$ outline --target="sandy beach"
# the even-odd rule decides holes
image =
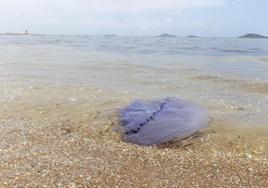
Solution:
[[[99,187],[176,187],[180,186],[189,187],[199,186],[204,187],[230,187],[245,186],[264,187],[268,185],[268,147],[267,128],[261,126],[248,128],[242,128],[225,118],[215,114],[210,122],[209,128],[195,137],[181,142],[174,142],[159,146],[143,147],[124,142],[120,134],[112,130],[119,125],[117,110],[132,100],[134,96],[113,93],[112,91],[85,87],[34,87],[22,90],[14,99],[1,102],[0,118],[1,150],[0,177],[1,187],[27,186],[32,187],[40,186],[55,187]],[[14,92],[15,88],[9,88],[4,92]],[[239,108],[228,111],[239,111]]]

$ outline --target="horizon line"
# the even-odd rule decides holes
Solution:
[[[238,38],[245,35],[250,34],[255,34],[260,35],[265,37],[267,36],[257,33],[247,33],[237,36],[205,36],[189,34],[190,35],[179,35],[168,33],[163,33],[156,35],[130,35],[112,34],[66,34],[60,33],[51,34],[33,33],[27,32],[29,33],[11,32],[0,32],[0,35],[8,35],[25,36],[29,35],[42,36],[97,36],[116,37],[154,37],[173,38],[186,38],[184,37],[191,38]],[[160,36],[162,35],[171,35],[169,36]]]

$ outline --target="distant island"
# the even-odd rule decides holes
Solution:
[[[240,38],[268,38],[268,37],[258,34],[254,33],[250,33],[237,37]]]
[[[30,35],[30,34],[27,29],[24,33],[11,33],[13,32],[2,33],[2,35]]]
[[[1,33],[1,35],[26,35],[23,33],[13,33],[7,32],[9,33]]]
[[[186,36],[189,38],[197,38],[199,36],[191,35]]]
[[[163,34],[156,36],[159,37],[178,37],[176,35],[172,35],[167,33],[163,33]]]

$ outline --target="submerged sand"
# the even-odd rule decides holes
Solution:
[[[236,187],[240,186],[251,187],[268,187],[268,130],[265,124],[248,125],[240,123],[231,118],[242,111],[246,113],[247,109],[235,108],[231,109],[220,103],[207,105],[211,113],[211,120],[208,129],[184,141],[167,143],[160,146],[144,147],[124,142],[120,133],[114,132],[113,128],[119,126],[119,122],[117,110],[127,104],[136,97],[130,94],[86,86],[45,86],[24,88],[13,86],[6,87],[2,86],[1,91],[2,96],[9,96],[0,101],[1,105],[0,114],[0,187],[28,186],[33,187],[147,187]],[[217,82],[222,81],[218,78],[204,77],[190,79],[198,79],[200,83],[207,79]],[[267,91],[267,86],[261,86],[260,95]],[[253,89],[259,86],[254,85]]]

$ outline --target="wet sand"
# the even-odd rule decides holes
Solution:
[[[251,187],[266,187],[268,183],[268,133],[267,124],[242,124],[229,116],[235,116],[246,109],[228,108],[220,103],[208,104],[211,114],[211,120],[208,129],[182,142],[175,141],[158,146],[143,147],[124,142],[120,134],[112,130],[119,125],[117,109],[127,104],[137,96],[127,93],[119,93],[112,90],[98,88],[87,86],[43,86],[21,87],[11,86],[6,87],[2,86],[0,91],[2,96],[0,114],[0,187],[28,186],[33,187],[41,186],[54,187],[150,187],[236,187],[240,186]],[[198,83],[215,81],[216,82],[222,81],[221,79],[208,77],[188,77],[193,83],[196,78]],[[261,89],[259,94],[265,96],[268,86],[260,86],[267,89]],[[242,92],[251,92],[250,88]],[[231,80],[230,83],[241,84]],[[253,89],[259,86],[253,85]]]
[[[248,93],[248,92],[256,94],[264,95],[268,96],[268,82],[252,81],[243,80],[235,79],[230,79],[218,76],[214,76],[204,75],[202,76],[198,76],[192,77],[192,80],[203,81],[207,81],[212,82],[215,84],[225,84],[232,90],[241,90]]]

